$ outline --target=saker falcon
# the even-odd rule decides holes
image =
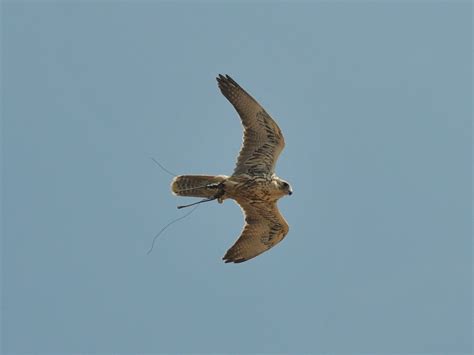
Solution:
[[[276,162],[285,144],[281,130],[268,113],[261,107],[259,103],[228,75],[218,75],[217,80],[219,89],[234,107],[239,115],[244,129],[243,142],[232,176],[182,175],[174,178],[171,185],[171,190],[175,195],[184,196],[200,197],[205,199],[179,208],[186,207],[203,202],[216,200],[221,204],[226,198],[234,199],[241,207],[245,216],[245,225],[239,237],[232,247],[227,251],[223,258],[226,263],[231,262],[238,263],[246,261],[268,250],[281,241],[287,234],[289,230],[288,224],[279,211],[277,205],[277,200],[286,195],[292,195],[292,189],[289,183],[276,176],[274,172]]]

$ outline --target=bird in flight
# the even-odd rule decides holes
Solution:
[[[220,175],[216,176],[202,175],[182,175],[174,178],[171,185],[171,190],[175,195],[182,196],[200,197],[205,199],[179,208],[188,207],[199,203],[216,200],[220,203],[229,198],[234,200],[240,205],[245,217],[245,225],[239,237],[232,247],[227,251],[223,258],[225,262],[241,263],[255,257],[271,248],[282,240],[287,234],[289,230],[288,224],[277,208],[277,202],[281,197],[292,194],[292,189],[289,183],[276,176],[274,172],[276,162],[285,145],[284,138],[280,129],[276,123],[257,101],[228,75],[217,77],[218,86],[222,93],[234,107],[239,115],[244,129],[243,142],[237,161],[236,166],[231,176]]]

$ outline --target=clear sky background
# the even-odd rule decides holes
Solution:
[[[2,352],[6,353],[139,353],[265,353],[471,353],[471,281],[471,197],[472,4],[468,2],[400,2],[228,3],[3,1],[2,10]],[[244,221],[239,208],[231,201],[205,204],[161,235],[151,255],[146,254],[154,235],[168,222],[186,213],[175,206],[194,200],[174,197],[169,191],[170,178],[148,158],[154,157],[175,173],[231,174],[243,135],[237,114],[216,87],[215,75],[229,73],[271,113],[283,130],[287,145],[277,165],[277,175],[291,182],[295,193],[278,203],[290,226],[288,238],[272,250],[244,264],[224,264],[220,259],[239,234]]]

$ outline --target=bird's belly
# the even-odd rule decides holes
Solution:
[[[266,181],[253,180],[247,179],[249,180],[236,181],[228,180],[225,184],[224,189],[226,197],[236,200],[246,199],[247,200],[270,200],[271,196],[270,192],[269,185]]]

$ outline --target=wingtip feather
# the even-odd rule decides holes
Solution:
[[[248,259],[242,258],[238,259],[226,258],[224,257],[223,259],[225,263],[241,263],[247,260]]]
[[[231,76],[227,74],[223,75],[224,74],[218,74],[218,75],[216,78],[216,79],[219,84],[219,86],[223,85],[228,86],[233,86],[240,87],[237,83]]]

